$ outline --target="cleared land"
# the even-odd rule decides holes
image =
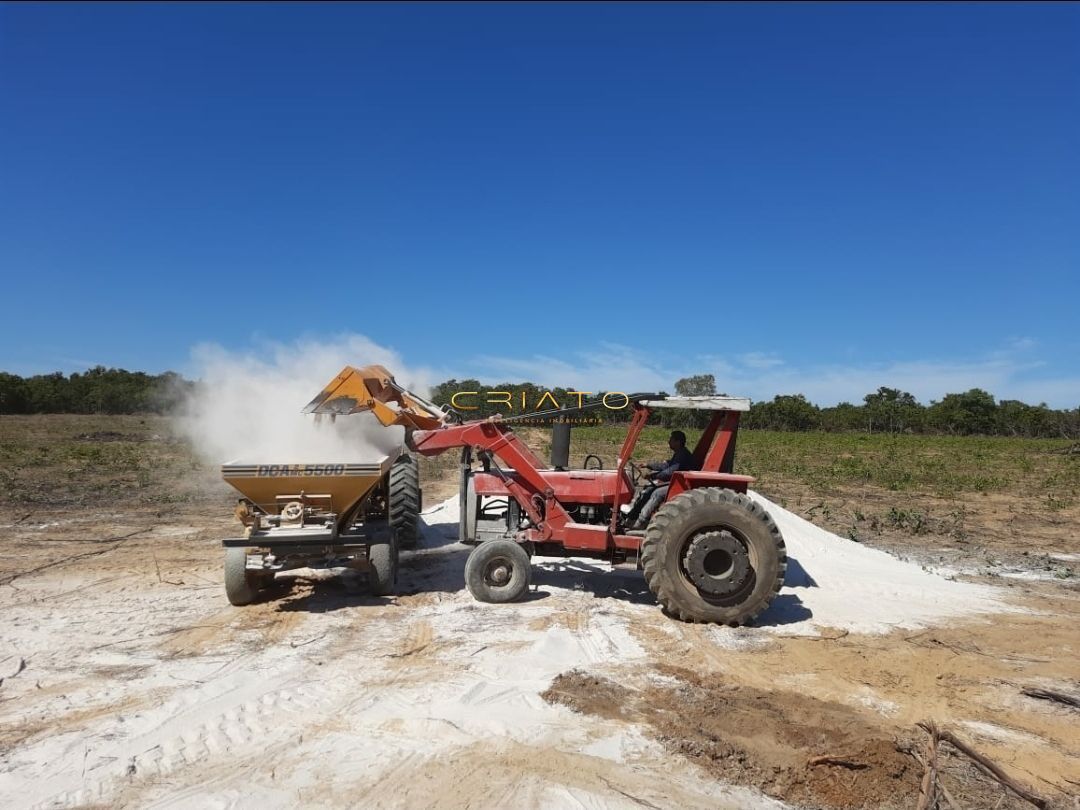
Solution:
[[[773,801],[820,807],[914,807],[922,769],[908,750],[926,739],[915,723],[930,719],[948,727],[1057,806],[1071,807],[1080,779],[1080,710],[1025,693],[1040,689],[1075,695],[1080,682],[1076,630],[1080,570],[1080,456],[1071,442],[743,432],[737,468],[760,477],[763,494],[825,528],[968,580],[996,585],[1019,611],[872,636],[841,630],[788,637],[781,626],[735,630],[678,624],[659,614],[639,575],[584,561],[538,561],[534,599],[505,608],[475,604],[462,587],[464,559],[449,512],[429,512],[422,549],[404,559],[400,596],[376,600],[350,579],[298,583],[279,600],[246,608],[230,608],[221,588],[219,537],[234,532],[230,491],[173,436],[166,420],[135,417],[0,417],[0,610],[4,623],[0,663],[0,804],[7,806],[211,806],[547,806],[766,807]],[[946,749],[942,779],[961,808],[1028,806]],[[610,467],[622,433],[618,427],[576,429],[574,461],[596,452]],[[432,505],[455,492],[455,457],[424,461],[426,499]],[[638,456],[662,457],[667,431],[650,428]],[[534,430],[528,442],[544,450],[545,431]]]

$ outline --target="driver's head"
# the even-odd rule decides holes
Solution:
[[[671,433],[669,440],[669,447],[672,451],[676,451],[686,446],[686,436],[681,430],[676,430]]]

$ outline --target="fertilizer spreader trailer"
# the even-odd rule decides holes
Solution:
[[[416,459],[404,451],[362,463],[259,464],[233,463],[222,466],[222,477],[241,494],[235,514],[245,527],[244,537],[225,539],[225,591],[232,605],[248,605],[270,590],[277,573],[300,568],[322,569],[350,568],[367,573],[372,591],[377,595],[390,594],[397,577],[398,549],[416,545],[421,497]]]

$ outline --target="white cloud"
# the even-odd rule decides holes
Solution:
[[[973,359],[927,359],[874,363],[840,363],[794,366],[771,352],[745,352],[732,357],[701,355],[689,357],[667,357],[616,344],[605,344],[564,357],[542,355],[514,358],[491,355],[476,356],[469,364],[469,375],[488,383],[527,380],[548,386],[573,385],[582,390],[618,390],[622,391],[673,390],[676,379],[694,374],[713,373],[720,391],[766,401],[778,394],[802,393],[819,405],[831,405],[842,401],[861,402],[863,397],[883,385],[911,392],[925,404],[946,394],[980,387],[1003,399],[1019,399],[1033,404],[1045,401],[1053,407],[1075,408],[1080,404],[1080,377],[1046,377],[1045,362],[1032,355],[1037,343],[1022,337],[997,350]]]
[[[484,382],[496,383],[506,381],[528,380],[549,386],[563,386],[585,391],[621,391],[632,392],[670,390],[676,377],[671,377],[671,368],[660,358],[653,358],[629,347],[611,343],[602,343],[594,349],[576,352],[571,360],[542,355],[520,358],[490,355],[477,356],[470,364],[471,372],[468,376],[474,376]]]
[[[743,365],[749,368],[756,369],[768,369],[783,365],[783,361],[775,354],[770,352],[749,352],[738,356],[738,361]]]

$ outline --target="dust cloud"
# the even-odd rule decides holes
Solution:
[[[327,341],[301,340],[287,344],[267,341],[250,350],[231,351],[213,343],[197,346],[192,352],[192,374],[198,382],[174,416],[180,433],[191,441],[201,457],[212,465],[232,462],[269,463],[298,463],[361,462],[398,451],[405,437],[401,427],[385,428],[370,414],[360,413],[331,419],[301,413],[302,408],[346,365],[384,364],[401,384],[424,395],[427,389],[427,372],[408,370],[397,353],[354,333]]]

